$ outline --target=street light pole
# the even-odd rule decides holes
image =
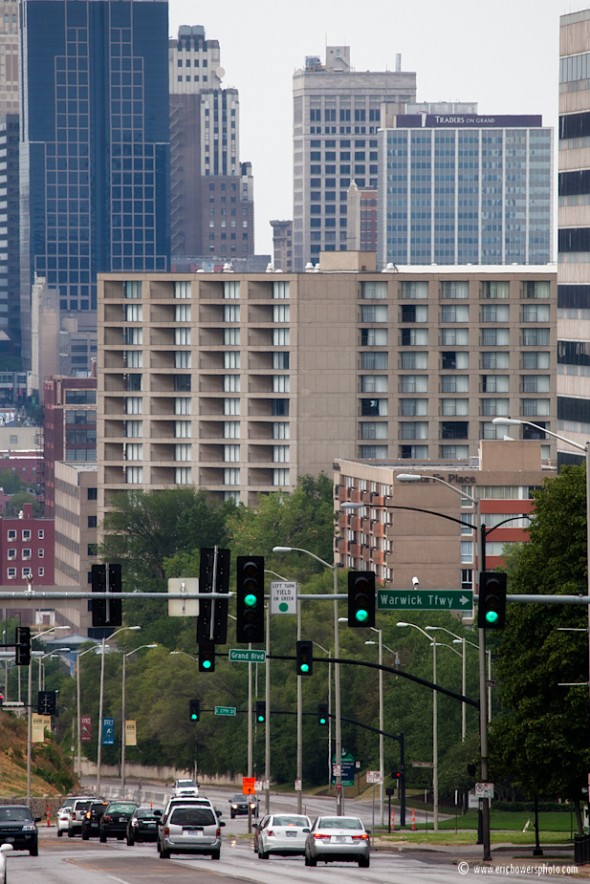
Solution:
[[[125,783],[126,747],[126,659],[142,649],[152,649],[159,646],[155,643],[140,646],[127,653],[122,655],[122,690],[121,713],[121,788],[122,794],[124,797]]]
[[[328,661],[328,765],[328,785],[329,787],[331,782],[332,764],[331,760],[332,756],[332,720],[331,716],[332,708],[332,675],[331,673],[332,663]],[[315,641],[311,642],[330,657],[331,656],[331,652],[319,643]]]
[[[381,826],[384,826],[384,696],[383,673],[383,653],[382,630],[375,627],[368,627],[373,631],[378,633],[378,662],[379,666],[378,679],[379,703],[379,765],[381,777],[379,785],[380,817]],[[365,644],[374,644],[374,642],[366,641]]]
[[[334,616],[334,654],[335,658],[334,669],[335,715],[335,782],[337,794],[337,815],[341,816],[344,812],[344,797],[342,783],[342,748],[341,725],[341,701],[340,666],[338,662],[340,654],[338,610],[338,576],[336,558],[334,553],[334,563],[330,564],[310,551],[302,548],[275,546],[272,552],[302,552],[319,562],[333,572]]]
[[[101,787],[102,744],[103,712],[104,689],[105,655],[106,641],[111,639],[123,631],[137,631],[141,629],[139,625],[120,628],[114,632],[107,638],[103,636],[101,643],[101,665],[99,691],[99,709],[98,722],[97,745],[96,778],[96,796],[100,797]]]
[[[433,735],[432,739],[433,771],[433,827],[434,831],[438,831],[439,823],[439,799],[438,776],[438,691],[433,689],[432,707],[433,711]],[[427,632],[416,624],[399,620],[397,627],[411,627],[417,630],[427,638],[431,645],[432,649],[433,684],[437,685],[437,661],[436,648],[437,644]]]

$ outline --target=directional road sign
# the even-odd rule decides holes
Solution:
[[[413,610],[436,611],[444,610],[453,611],[470,611],[473,607],[473,590],[445,590],[441,589],[423,590],[406,590],[380,589],[377,593],[377,606],[379,610]]]
[[[266,659],[266,652],[262,650],[234,649],[230,649],[228,653],[228,658],[230,662],[245,662],[264,663]]]
[[[216,706],[214,708],[214,715],[231,716],[236,716],[236,707]]]

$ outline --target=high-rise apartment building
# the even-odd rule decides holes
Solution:
[[[171,250],[173,258],[202,257],[215,257],[225,260],[248,257],[254,253],[254,212],[252,167],[250,163],[239,161],[239,96],[237,88],[222,88],[223,69],[220,63],[220,49],[218,40],[207,40],[203,26],[180,26],[177,39],[169,40],[170,128],[171,168]]]
[[[0,114],[19,114],[19,69],[18,36],[18,0],[1,0],[0,5]]]
[[[59,291],[60,314],[96,311],[96,276],[99,271],[165,271],[169,264],[169,152],[167,39],[168,9],[167,0],[23,0],[20,6],[21,54],[21,308],[24,361],[28,368],[31,362],[30,300],[34,276],[40,276]]]
[[[111,274],[99,277],[97,439],[99,522],[116,491],[192,484],[207,489],[211,495],[252,505],[259,493],[292,489],[300,475],[330,471],[335,458],[467,461],[478,454],[479,439],[502,439],[506,429],[492,423],[496,416],[526,417],[551,430],[555,421],[555,270],[546,266],[401,268],[398,272],[377,272],[374,253],[322,253],[319,271],[296,274],[276,273]],[[544,460],[550,459],[554,445],[547,439],[542,446]],[[526,438],[544,438],[543,430],[525,429]]]
[[[20,240],[19,217],[19,118],[17,113],[0,113],[0,155],[2,159],[0,166],[0,356],[17,357],[20,353]]]
[[[590,437],[590,154],[586,145],[590,132],[590,9],[561,16],[560,21],[558,232],[558,315],[557,390],[558,424],[560,433],[584,446]],[[558,458],[561,462],[578,461],[582,455],[560,441]]]
[[[379,204],[378,263],[383,267],[390,263],[401,265],[443,264],[548,264],[552,258],[552,128],[543,127],[540,116],[483,116],[471,114],[405,113],[393,116],[393,126],[380,130],[379,138],[382,173],[378,194]]]
[[[294,269],[299,272],[309,263],[318,263],[320,252],[350,250],[347,216],[347,192],[353,180],[359,188],[376,189],[378,178],[378,135],[383,104],[414,102],[416,97],[416,73],[401,72],[398,56],[397,70],[378,72],[353,70],[350,59],[350,48],[346,46],[333,47],[327,46],[325,64],[316,56],[307,57],[304,68],[296,71],[293,78],[294,122],[294,146],[293,235]]]

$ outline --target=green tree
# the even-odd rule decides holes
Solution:
[[[0,486],[6,494],[11,495],[16,493],[22,490],[26,487],[15,470],[5,469],[0,471]]]
[[[565,798],[571,800],[578,810],[590,763],[588,689],[587,609],[577,606],[532,603],[528,604],[509,604],[506,628],[498,639],[495,673],[499,688],[500,713],[491,724],[491,769],[495,781],[509,780],[524,791],[528,797]],[[536,494],[535,520],[531,523],[529,543],[518,546],[508,558],[509,592],[513,594],[574,594],[585,592],[587,560],[586,531],[586,488],[585,467],[565,467],[556,479],[546,480],[542,490]],[[567,631],[572,629],[581,630],[579,636]],[[566,687],[566,683],[576,683],[583,686]]]

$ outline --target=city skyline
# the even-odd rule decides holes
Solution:
[[[219,40],[223,52],[224,88],[235,86],[240,92],[241,139],[240,152],[252,162],[255,174],[256,252],[272,254],[271,219],[292,219],[292,80],[294,71],[304,66],[306,54],[325,56],[325,45],[349,45],[354,70],[395,70],[397,54],[401,55],[401,71],[416,71],[419,101],[473,101],[483,114],[542,114],[544,126],[557,125],[558,99],[559,15],[587,8],[590,4],[568,0],[516,0],[501,0],[474,16],[472,2],[452,0],[442,5],[431,0],[396,5],[395,12],[373,0],[360,4],[348,0],[338,3],[313,4],[308,0],[282,10],[278,22],[275,7],[266,0],[256,0],[248,7],[248,20],[243,22],[243,5],[231,0],[221,7],[206,2],[196,10],[184,0],[171,0],[168,27],[172,36],[181,24],[203,24],[210,38]]]

